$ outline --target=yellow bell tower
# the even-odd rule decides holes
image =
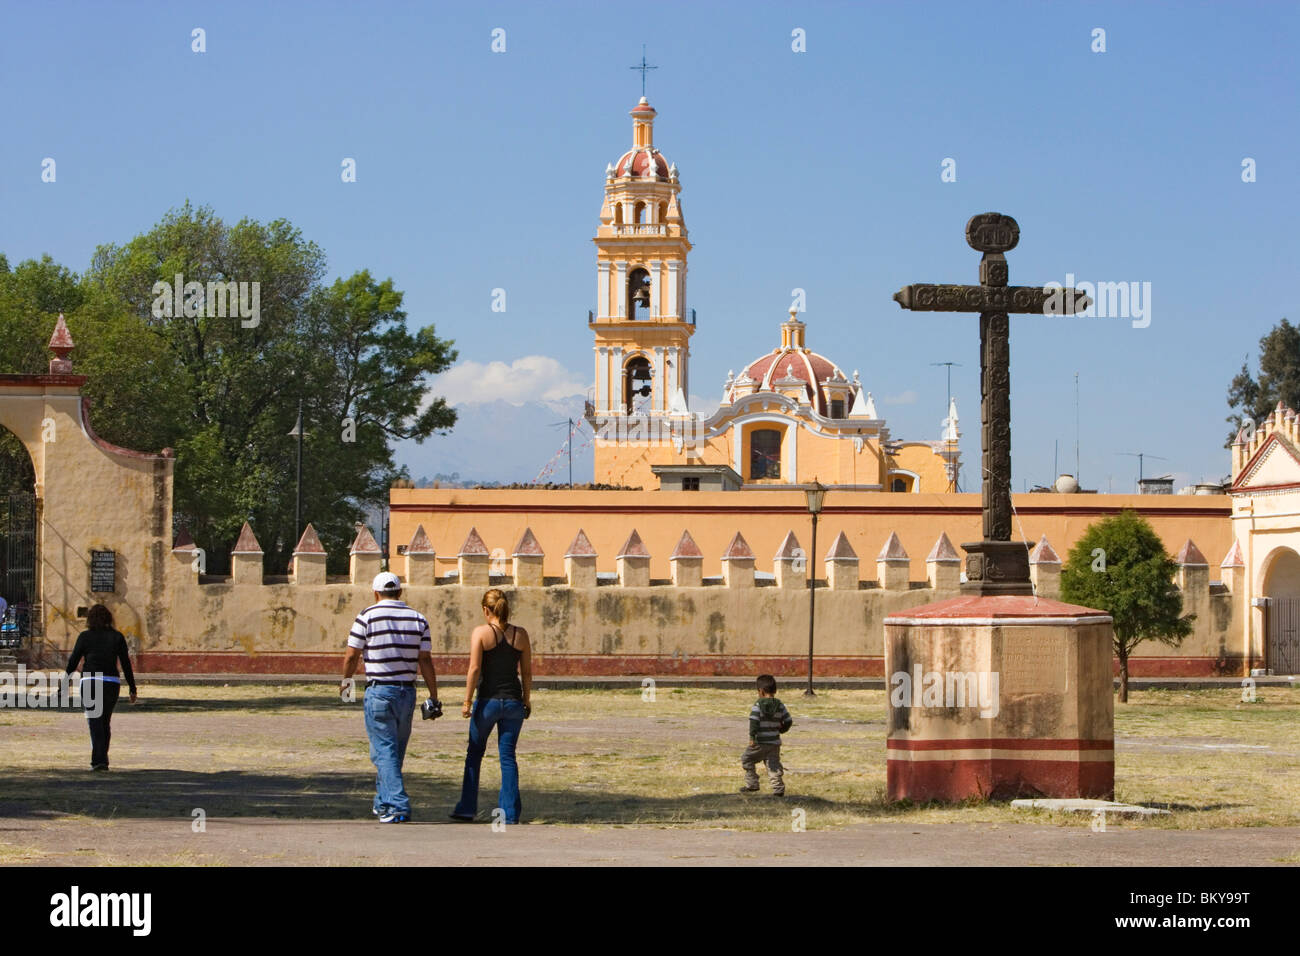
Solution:
[[[597,304],[588,324],[594,334],[595,388],[589,418],[599,434],[629,418],[654,420],[689,415],[686,397],[689,393],[689,340],[694,331],[694,314],[687,309],[686,289],[687,255],[691,248],[679,198],[680,186],[677,170],[653,144],[653,124],[656,113],[643,95],[633,111],[633,146],[607,168],[599,227],[594,241],[597,249]],[[597,442],[598,474],[601,442]]]

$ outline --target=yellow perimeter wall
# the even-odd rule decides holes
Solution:
[[[421,523],[436,550],[438,577],[456,568],[456,557],[471,527],[475,527],[489,549],[509,560],[525,529],[530,527],[545,553],[545,575],[558,577],[564,574],[563,555],[581,527],[597,550],[599,571],[615,571],[615,556],[635,527],[651,554],[651,577],[663,579],[670,577],[669,557],[683,531],[688,529],[704,555],[704,575],[721,575],[721,555],[738,530],[755,552],[757,571],[772,572],[774,556],[787,532],[792,530],[805,550],[811,547],[810,520],[801,491],[682,492],[654,491],[391,489],[390,550],[409,542]],[[925,580],[925,556],[945,531],[956,547],[982,537],[979,494],[902,494],[829,491],[818,527],[817,566],[838,533],[844,531],[861,561],[862,580],[876,579],[875,559],[892,531],[897,533],[910,558],[911,580]],[[1014,494],[1018,530],[1033,544],[1044,534],[1063,560],[1090,523],[1129,507],[1136,510],[1154,526],[1172,556],[1189,536],[1210,561],[1210,581],[1219,580],[1219,564],[1232,545],[1231,506],[1228,496],[1167,496]]]

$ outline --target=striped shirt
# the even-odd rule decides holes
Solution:
[[[355,620],[347,641],[349,647],[363,649],[367,679],[410,683],[414,684],[418,675],[418,657],[421,652],[430,652],[432,647],[430,630],[426,617],[399,600],[384,599],[362,611]]]
[[[780,736],[793,722],[784,704],[778,698],[759,698],[751,708],[749,724],[751,738],[759,745],[780,745]]]

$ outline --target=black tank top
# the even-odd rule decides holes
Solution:
[[[482,652],[482,671],[478,688],[478,696],[482,699],[522,699],[522,687],[517,674],[518,665],[522,652],[505,640],[505,632],[498,632],[494,626],[493,631],[497,639],[493,648]]]

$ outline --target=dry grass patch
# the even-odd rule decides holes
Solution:
[[[639,690],[536,691],[533,716],[525,725],[519,753],[527,821],[582,826],[725,827],[752,830],[789,830],[792,809],[804,809],[810,829],[886,820],[914,823],[960,822],[999,825],[1034,821],[1086,827],[1088,816],[1017,811],[1002,802],[919,807],[885,801],[885,695],[883,691],[825,691],[806,701],[793,684],[784,686],[783,697],[796,719],[783,753],[789,797],[739,794],[739,756],[746,738],[750,691],[659,688],[651,702]],[[74,712],[4,711],[0,745],[0,816],[61,819],[76,813],[93,822],[137,816],[188,820],[196,807],[212,818],[246,816],[353,820],[366,814],[374,787],[360,704],[342,705],[327,686],[143,686],[140,705],[122,704],[114,721],[113,770],[104,775],[87,772],[89,744],[83,717]],[[1108,826],[1206,827],[1300,824],[1300,690],[1264,687],[1255,703],[1242,703],[1237,690],[1134,691],[1129,705],[1116,705],[1117,800],[1172,808],[1171,816],[1145,821],[1108,821]],[[467,724],[453,713],[433,723],[416,720],[407,760],[407,785],[420,811],[434,817],[451,809],[459,790]],[[480,809],[494,807],[499,778],[493,744],[484,762]]]

